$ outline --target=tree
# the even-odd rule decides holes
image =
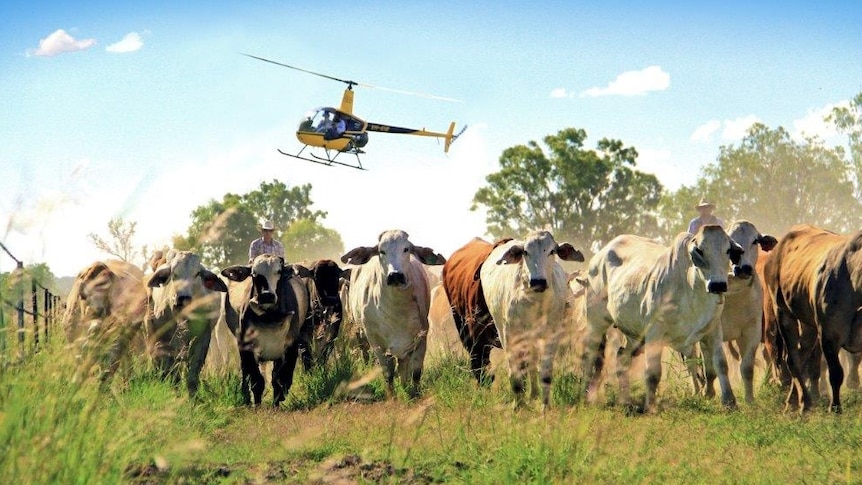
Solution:
[[[326,217],[327,212],[316,210],[310,210],[313,203],[310,197],[311,185],[307,184],[301,186],[289,188],[282,182],[274,180],[270,183],[262,182],[259,189],[240,197],[240,203],[244,206],[258,219],[270,219],[279,228],[286,228],[295,221],[302,219],[307,219],[313,221]]]
[[[211,267],[222,268],[235,264],[247,263],[249,243],[259,236],[258,225],[262,219],[272,219],[278,230],[285,230],[296,220],[308,220],[314,223],[320,218],[326,218],[326,212],[312,209],[310,196],[311,184],[289,188],[282,182],[274,180],[271,182],[262,182],[258,189],[242,195],[230,193],[224,195],[221,201],[211,200],[206,204],[193,210],[191,224],[186,235],[176,235],[173,239],[173,246],[177,249],[194,251],[200,255],[204,264]]]
[[[855,195],[857,199],[862,199],[862,93],[859,93],[852,99],[847,107],[842,106],[834,108],[832,112],[826,119],[827,122],[831,122],[838,130],[848,136],[851,161],[853,168],[855,187]]]
[[[734,219],[745,219],[751,221],[763,232],[780,236],[796,223],[809,223],[838,232],[845,232],[860,226],[860,201],[855,198],[852,180],[852,166],[843,159],[843,150],[826,148],[821,141],[813,138],[795,142],[786,130],[780,127],[773,130],[759,123],[752,126],[739,145],[721,146],[717,161],[705,167],[694,186],[681,188],[671,196],[663,199],[662,212],[668,227],[684,231],[698,199],[704,195],[719,206],[717,213],[729,223]]]
[[[139,255],[143,261],[147,259],[147,248],[145,244],[140,250],[136,249],[133,243],[137,222],[133,221],[125,221],[121,216],[110,220],[108,223],[109,236],[104,238],[94,233],[88,234],[88,237],[97,249],[117,258],[124,261],[132,262],[135,257]]]
[[[190,250],[200,255],[203,263],[209,267],[223,268],[233,264],[247,263],[249,243],[258,237],[257,219],[246,206],[241,205],[239,198],[231,194],[226,194],[222,202],[211,200],[208,204],[194,209],[191,216],[192,222],[187,235],[183,236],[178,235],[173,238],[173,247],[179,250]]]
[[[487,231],[495,238],[510,236],[521,237],[531,229],[548,229],[559,239],[570,241],[585,249],[595,249],[621,233],[635,233],[647,236],[658,235],[657,208],[663,189],[655,176],[635,170],[637,151],[617,140],[601,139],[597,145],[597,151],[583,149],[587,134],[583,129],[567,128],[543,139],[547,152],[535,141],[505,149],[499,160],[502,169],[485,177],[488,185],[476,191],[471,210],[476,210],[481,204],[487,208]]]
[[[312,261],[320,259],[329,259],[337,261],[344,252],[344,245],[340,235],[337,231],[329,229],[310,219],[298,219],[286,230],[281,239],[285,247],[286,258],[290,261]]]

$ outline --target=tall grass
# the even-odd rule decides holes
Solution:
[[[421,397],[411,400],[402,391],[393,399],[386,399],[383,380],[373,365],[344,354],[334,356],[326,367],[309,372],[297,369],[294,385],[281,409],[240,406],[238,368],[205,374],[197,399],[190,400],[181,386],[161,381],[144,362],[135,362],[117,376],[108,391],[100,391],[97,382],[72,383],[75,363],[61,344],[53,342],[31,358],[0,371],[0,475],[5,483],[334,483],[340,480],[359,482],[466,483],[773,483],[791,481],[814,483],[862,483],[862,404],[859,391],[845,391],[843,416],[830,414],[826,405],[803,417],[783,411],[783,395],[774,386],[758,385],[755,404],[727,412],[717,401],[691,395],[689,379],[670,363],[660,391],[662,410],[655,416],[630,415],[614,404],[613,388],[608,388],[607,405],[587,406],[581,402],[579,378],[567,364],[557,367],[550,408],[543,413],[538,405],[513,411],[506,372],[498,369],[494,385],[478,387],[464,359],[447,356],[428,363],[423,376]],[[348,393],[346,383],[365,379]],[[634,379],[635,399],[643,395]]]

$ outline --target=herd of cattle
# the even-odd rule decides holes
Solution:
[[[306,264],[288,264],[280,257],[264,254],[245,265],[231,266],[216,274],[202,265],[198,254],[173,250],[155,255],[147,273],[132,264],[114,260],[97,261],[80,272],[68,297],[63,329],[79,358],[82,373],[97,370],[103,383],[108,383],[126,354],[148,355],[165,377],[178,381],[184,376],[188,393],[196,394],[213,333],[222,320],[234,338],[242,377],[242,395],[245,403],[259,405],[266,387],[260,364],[272,361],[273,404],[279,406],[290,390],[297,360],[307,369],[325,364],[337,338],[360,340],[379,362],[391,395],[396,375],[409,394],[418,395],[428,343],[432,293],[444,298],[460,341],[470,357],[470,369],[479,384],[491,382],[490,355],[494,348],[503,349],[516,405],[524,404],[528,388],[548,406],[557,347],[575,339],[586,401],[596,401],[608,353],[615,356],[620,403],[631,407],[629,372],[634,357],[644,354],[645,412],[656,412],[664,348],[673,349],[685,359],[696,392],[714,396],[713,381],[718,378],[722,405],[733,409],[737,402],[728,377],[727,349],[738,356],[746,402],[754,401],[754,361],[760,346],[774,376],[789,389],[787,405],[809,411],[818,398],[822,358],[828,367],[832,411],[841,412],[840,389],[845,377],[838,351],[844,349],[851,355],[849,384],[858,386],[857,368],[862,350],[862,231],[847,237],[806,225],[795,226],[780,239],[760,233],[752,223],[738,220],[726,231],[718,226],[703,226],[696,234],[680,233],[670,245],[634,235],[617,236],[594,255],[583,270],[567,272],[560,261],[585,262],[584,256],[569,243],[558,243],[548,231],[533,231],[521,239],[505,239],[492,243],[476,237],[447,258],[430,248],[414,245],[403,230],[384,231],[374,245],[354,248],[341,257],[343,268],[329,259]],[[442,266],[438,290],[428,266]]]

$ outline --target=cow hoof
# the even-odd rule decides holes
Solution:
[[[836,414],[842,414],[842,408],[840,404],[834,404],[830,406],[830,412]]]
[[[646,414],[646,411],[644,407],[639,405],[633,404],[632,403],[623,405],[624,414],[628,417]]]

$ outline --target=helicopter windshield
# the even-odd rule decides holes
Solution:
[[[310,132],[322,132],[326,131],[335,115],[336,111],[334,108],[324,107],[306,113],[299,125],[299,131]]]

